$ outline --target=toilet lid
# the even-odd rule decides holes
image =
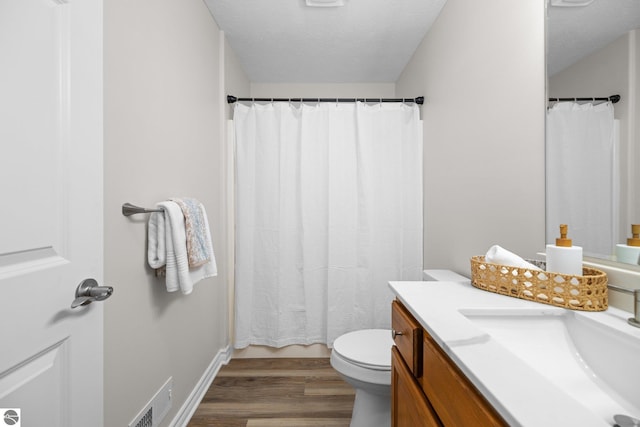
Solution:
[[[341,336],[334,341],[333,350],[343,358],[354,364],[371,369],[382,370],[391,370],[391,348],[393,345],[393,341],[390,330],[380,329],[370,329],[368,330],[361,330],[348,333]]]

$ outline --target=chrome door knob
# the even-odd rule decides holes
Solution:
[[[392,339],[395,340],[396,336],[401,336],[404,334],[400,331],[393,330],[391,331]]]
[[[90,304],[91,302],[104,300],[110,297],[113,292],[113,288],[109,286],[99,286],[95,279],[90,278],[82,281],[76,289],[75,298],[71,305],[71,308],[75,308],[81,306]]]

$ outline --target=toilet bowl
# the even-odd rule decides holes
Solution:
[[[391,423],[391,349],[393,342],[390,330],[380,329],[366,329],[347,333],[341,336],[334,341],[330,359],[331,366],[356,390],[355,400],[350,427],[389,427]]]

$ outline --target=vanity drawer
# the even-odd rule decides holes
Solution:
[[[406,364],[410,368],[413,375],[418,379],[422,374],[422,328],[420,325],[402,304],[398,300],[392,302],[392,320],[393,338],[394,342]]]
[[[501,417],[431,337],[425,332],[423,338],[423,368],[422,389],[438,414],[444,426],[475,426],[479,427],[490,426],[509,426]]]

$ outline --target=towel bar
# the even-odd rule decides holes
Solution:
[[[128,203],[124,203],[122,206],[122,214],[125,216],[130,216],[136,214],[144,213],[161,212],[164,210],[162,209],[148,209],[136,206],[132,204]]]

